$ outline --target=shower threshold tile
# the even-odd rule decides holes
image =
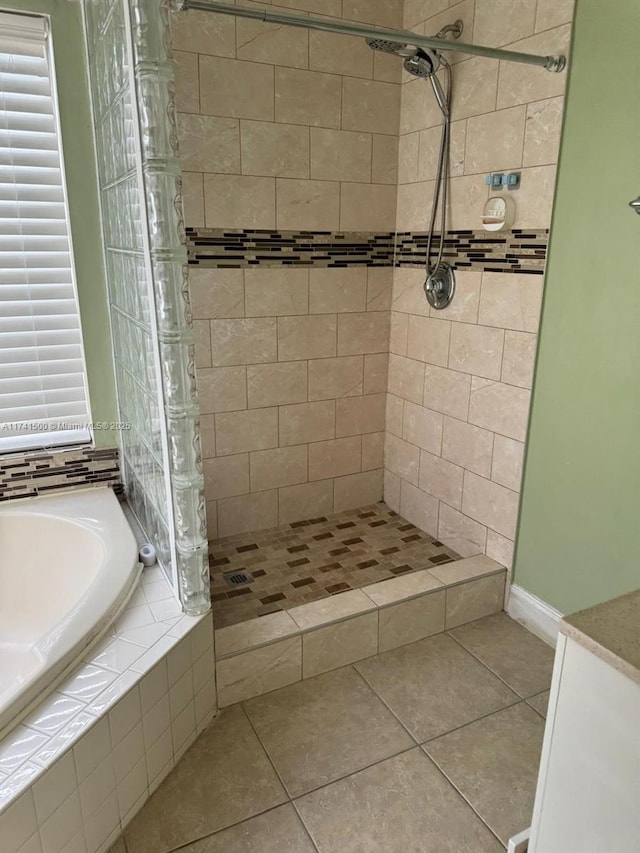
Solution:
[[[228,537],[210,543],[210,567],[212,606],[215,625],[218,629],[322,600],[343,592],[360,589],[379,582],[446,565],[460,559],[457,553],[407,521],[382,502],[366,507],[300,521],[267,530]],[[225,578],[247,571],[251,576],[248,582],[234,585]]]

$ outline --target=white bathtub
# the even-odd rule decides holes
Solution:
[[[113,492],[109,488],[72,490],[65,494],[19,500],[0,505],[0,737],[24,716],[84,654],[88,646],[103,633],[131,594],[140,573],[136,541]]]

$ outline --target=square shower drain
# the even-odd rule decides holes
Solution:
[[[242,569],[241,571],[227,572],[223,575],[225,582],[230,586],[234,587],[247,585],[254,582],[254,577],[252,573]]]

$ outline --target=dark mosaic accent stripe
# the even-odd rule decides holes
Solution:
[[[0,502],[23,497],[32,497],[64,489],[104,485],[112,486],[118,495],[123,491],[118,461],[118,448],[97,449],[92,447],[86,449],[5,456],[0,458]]]
[[[382,267],[402,267],[425,266],[428,236],[427,232],[357,232],[238,230],[187,228],[187,242],[190,265],[211,268],[287,267],[293,266],[331,268],[353,266]],[[494,234],[489,232],[467,230],[447,231],[444,258],[457,269],[480,270],[501,272],[543,274],[549,231],[514,229]]]

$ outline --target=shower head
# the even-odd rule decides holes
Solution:
[[[379,38],[367,38],[366,43],[371,49],[404,57],[412,56],[417,50],[416,46],[401,42],[387,40]]]
[[[406,57],[403,64],[406,71],[414,76],[422,78],[429,78],[437,71],[440,66],[442,59],[439,53],[433,50],[419,48],[411,55]]]

